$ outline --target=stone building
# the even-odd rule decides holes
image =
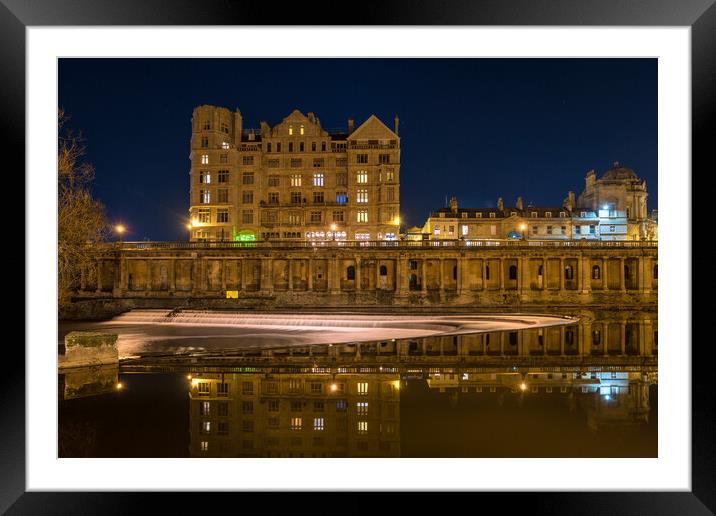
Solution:
[[[541,207],[525,206],[519,197],[513,207],[505,207],[502,198],[498,199],[497,208],[458,208],[457,198],[453,197],[449,206],[437,210],[430,214],[422,230],[431,239],[495,240],[512,239],[535,240],[656,240],[658,236],[656,214],[647,217],[646,200],[647,196],[646,182],[639,179],[633,171],[616,163],[597,180],[594,170],[588,172],[585,181],[585,189],[577,199],[571,190],[560,206]]]
[[[344,131],[325,130],[314,113],[305,114],[295,110],[273,127],[262,121],[259,129],[245,128],[241,112],[210,105],[202,105],[194,109],[192,120],[190,191],[190,241],[315,240],[392,240],[398,237],[400,196],[400,143],[397,115],[393,131],[373,115],[357,127],[351,117]]]

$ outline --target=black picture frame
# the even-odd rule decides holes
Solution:
[[[139,25],[282,25],[287,24],[332,25],[450,25],[691,26],[692,53],[692,175],[705,176],[709,162],[716,111],[716,8],[713,0],[526,0],[440,1],[386,0],[373,4],[354,5],[341,14],[335,3],[321,2],[285,4],[222,0],[164,2],[160,0],[0,0],[0,68],[2,76],[0,103],[0,124],[6,137],[3,146],[15,170],[25,169],[25,30],[28,26]],[[715,403],[710,388],[707,340],[692,348],[692,488],[691,492],[481,493],[483,504],[493,502],[515,512],[525,507],[536,514],[712,514],[716,507]],[[162,504],[162,512],[189,512],[192,504],[186,493],[141,494],[131,493],[25,492],[25,350],[7,342],[4,359],[13,365],[3,376],[0,452],[0,510],[13,514],[115,514],[132,512],[152,499]],[[403,501],[402,511],[426,502],[416,494]],[[693,198],[693,206],[708,206],[705,188]],[[704,255],[695,255],[690,266],[709,268]],[[706,305],[693,303],[694,320],[702,319]],[[288,502],[294,505],[311,493],[304,493]],[[19,250],[14,252],[15,271],[20,265]],[[227,496],[211,494],[217,504]],[[278,498],[272,498],[272,512],[277,509]],[[349,510],[363,505],[349,502]],[[682,342],[685,350],[692,342]]]

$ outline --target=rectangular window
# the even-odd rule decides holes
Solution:
[[[221,131],[227,134],[229,133],[229,128],[227,123],[225,122],[221,122]]]
[[[253,401],[243,401],[242,404],[242,413],[245,414],[253,414]]]
[[[595,234],[596,228],[596,226],[594,225],[590,225],[589,228],[589,233],[591,234]]]
[[[338,191],[340,192],[336,192],[336,203],[342,205],[346,204],[347,202],[347,193],[342,191]]]
[[[228,142],[222,142],[222,149],[226,150],[230,149],[228,148],[230,147]]]
[[[324,174],[322,173],[314,173],[313,176],[313,186],[320,186],[320,187],[324,186]]]
[[[322,391],[322,384],[318,382],[312,382],[311,385],[311,393],[316,394],[321,393]]]
[[[379,157],[379,164],[389,164],[390,162],[390,154],[380,154]]]
[[[577,234],[581,234],[581,227],[580,225],[576,225],[575,227],[574,225],[574,233]]]
[[[242,159],[242,164],[245,165],[253,165],[254,163],[254,156],[243,156]]]
[[[324,166],[324,158],[314,158],[313,161],[313,167],[316,168],[320,168]]]
[[[276,175],[270,175],[268,178],[268,186],[271,187],[279,187],[280,183],[280,176]]]
[[[300,168],[302,165],[302,160],[300,159],[291,159],[290,164],[291,168]]]
[[[199,176],[199,183],[202,184],[210,184],[211,182],[211,177],[210,172],[206,171],[200,171]]]
[[[363,170],[356,172],[356,183],[359,184],[367,184],[368,182],[368,172],[364,170]]]
[[[490,212],[489,214],[489,218],[495,218],[496,216],[497,215],[493,212]]]
[[[368,201],[368,190],[366,189],[358,189],[357,191],[357,195],[356,202],[359,203],[367,203]]]
[[[320,204],[324,203],[324,192],[313,192],[313,203],[316,204]]]
[[[300,152],[304,152],[305,146],[304,142],[299,142],[299,150]],[[300,133],[303,134],[303,132]],[[302,128],[301,131],[303,130]]]
[[[209,120],[205,120],[204,122],[203,129],[206,130],[210,130],[211,128],[211,124]]]
[[[368,210],[362,209],[364,210],[358,210],[357,213],[357,222],[361,222],[366,223],[368,222]]]
[[[356,157],[356,162],[362,164],[367,164],[368,162],[368,154],[357,154]]]
[[[538,226],[532,226],[532,234],[535,234],[535,236],[538,232]]]
[[[228,396],[229,388],[229,384],[227,383],[219,382],[221,383],[217,383],[217,396],[219,396],[223,397]]]
[[[347,403],[346,400],[340,399],[342,400],[336,400],[336,411],[345,411],[347,407]]]
[[[253,382],[249,381],[245,381],[243,382],[242,383],[242,394],[247,395],[252,395],[253,393],[254,387]]]
[[[247,224],[253,224],[253,210],[242,210],[242,223]]]
[[[336,186],[347,186],[347,173],[343,172],[338,172],[340,173],[336,173]]]
[[[244,172],[242,175],[242,184],[246,185],[250,185],[254,184],[254,173],[252,172]]]
[[[545,218],[550,218],[552,217],[552,213],[550,212],[545,212]]]
[[[294,204],[300,204],[301,202],[301,193],[299,192],[291,192],[291,203]]]
[[[280,160],[278,159],[269,159],[267,163],[269,168],[278,168],[280,165]]]
[[[210,210],[208,209],[201,209],[199,210],[198,211],[198,221],[201,223],[210,223]]]
[[[280,404],[279,400],[269,400],[268,405],[268,412],[279,412],[279,408]]]
[[[314,431],[323,431],[324,429],[324,418],[314,418]]]
[[[201,157],[201,164],[209,164],[209,156],[206,154],[202,154]]]
[[[546,233],[549,235],[552,235],[553,229],[554,228],[550,225],[548,225],[546,229]]]
[[[357,385],[357,391],[359,395],[367,395],[368,391],[368,383],[366,382],[358,382]]]
[[[201,444],[201,451],[208,451],[208,442],[206,441],[202,441]]]
[[[356,232],[355,235],[355,239],[358,240],[363,240],[367,241],[370,240],[370,233]]]
[[[209,416],[210,414],[210,402],[206,401],[208,402],[201,402],[200,405],[200,415],[203,416]]]
[[[229,190],[224,188],[222,189],[218,189],[217,194],[217,199],[218,203],[228,203],[229,201]]]
[[[204,148],[208,148],[208,137],[202,137],[201,140],[201,147]]]
[[[561,226],[561,233],[562,235],[566,235],[566,226]]]
[[[226,402],[219,402],[218,405],[218,416],[223,417],[227,417],[229,414],[229,410],[228,403]]]
[[[276,148],[277,152],[281,152],[282,145],[281,142],[277,142],[276,144]]]
[[[252,204],[253,202],[253,191],[242,191],[242,203],[245,204]]]
[[[217,212],[217,223],[228,223],[229,221],[229,213],[227,209],[218,209]]]
[[[211,422],[209,421],[203,421],[201,424],[200,429],[200,433],[203,434],[210,434],[211,432]]]
[[[531,212],[530,216],[533,218],[537,218],[538,216],[538,212],[533,212],[535,211]]]
[[[298,187],[302,186],[302,178],[301,174],[292,174],[290,177],[290,186],[294,187]]]
[[[322,401],[317,401],[319,400],[315,401],[314,400],[313,408],[314,412],[323,412],[324,410],[324,402]]]
[[[295,417],[290,419],[290,426],[291,430],[301,430],[302,428],[302,418],[298,417]]]
[[[267,142],[266,149],[267,153],[270,153],[272,150],[272,146],[271,142]]]
[[[387,186],[386,189],[386,201],[394,201],[395,197],[394,192],[394,187],[392,186]],[[467,213],[463,214],[466,215],[466,214]]]
[[[199,395],[206,395],[210,394],[210,383],[206,382],[199,382],[197,388]]]
[[[269,205],[270,204],[279,204],[279,193],[277,192],[269,192],[267,197]]]
[[[243,432],[249,432],[249,433],[254,431],[254,422],[251,420],[243,420],[242,423],[242,428]]]
[[[310,214],[310,221],[313,223],[320,223],[321,221],[321,212],[319,211],[312,211]]]
[[[360,434],[366,434],[368,431],[368,422],[366,421],[358,421],[357,426],[357,433]]]
[[[325,142],[321,142],[321,151],[324,152],[326,151],[326,142],[324,141]]]
[[[368,414],[368,402],[357,402],[356,405],[356,411],[357,415],[362,416],[367,416]]]
[[[566,212],[563,211],[559,212],[560,219],[561,218],[565,218],[566,216]]]
[[[344,212],[342,211],[333,211],[333,222],[344,222]]]
[[[224,154],[221,154],[220,157],[220,162],[221,164],[225,164],[228,163],[228,155]]]
[[[221,421],[217,423],[217,434],[220,435],[228,435],[229,431],[228,426],[228,422],[224,421]]]
[[[294,146],[293,147],[293,142],[289,142],[288,145],[288,152],[293,152]],[[292,134],[292,129],[290,129],[289,132],[289,134]]]
[[[465,224],[461,226],[461,232],[462,236],[467,236],[468,234],[468,225]]]
[[[218,182],[221,183],[228,183],[229,181],[229,171],[227,170],[219,170],[218,173]]]
[[[211,200],[210,190],[200,190],[200,202],[206,204],[210,204]]]

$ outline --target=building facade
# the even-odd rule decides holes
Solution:
[[[304,114],[296,109],[275,126],[262,121],[259,129],[245,129],[241,112],[203,104],[193,110],[192,122],[190,187],[190,241],[310,240],[315,241],[350,240],[392,240],[398,238],[400,195],[400,144],[397,115],[393,131],[373,115],[356,128],[353,118],[349,120],[345,131],[326,131],[313,113]]]
[[[571,190],[560,206],[542,207],[524,206],[520,197],[513,207],[505,207],[502,198],[498,199],[497,208],[459,208],[456,197],[451,198],[450,206],[439,209],[430,214],[423,228],[423,234],[430,239],[496,240],[511,239],[534,240],[654,240],[658,239],[656,212],[647,217],[646,198],[646,182],[639,179],[633,171],[616,163],[598,179],[594,170],[588,172],[585,181],[585,189],[577,199]]]

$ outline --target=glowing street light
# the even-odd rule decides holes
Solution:
[[[119,224],[114,228],[119,237],[119,241],[121,244],[122,240],[122,235],[125,231],[125,227],[123,225]]]
[[[332,236],[333,241],[335,241],[336,231],[337,227],[335,223],[332,223],[330,227],[331,228]]]
[[[521,225],[520,223],[519,229],[521,230],[522,240],[524,240],[526,239],[525,234],[526,236],[527,225],[526,223],[522,223]]]
[[[526,384],[524,382],[520,384],[520,389],[523,391],[525,391],[527,388]]]

